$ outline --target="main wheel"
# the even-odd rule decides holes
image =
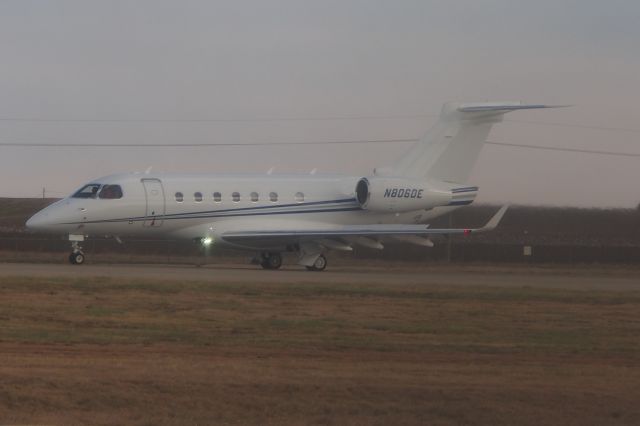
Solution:
[[[261,265],[264,269],[268,269],[272,270],[279,269],[282,265],[282,258],[280,254],[278,253],[269,253],[268,256],[263,257],[263,259],[261,263]]]
[[[84,263],[85,259],[84,253],[80,252],[74,252],[69,255],[69,263],[79,265]]]
[[[307,270],[314,271],[322,271],[326,268],[327,264],[327,261],[325,256],[324,255],[320,255],[316,260],[313,265],[314,266],[306,266]]]

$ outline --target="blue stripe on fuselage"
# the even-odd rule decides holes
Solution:
[[[472,203],[474,201],[472,200],[464,200],[462,201],[453,201],[448,204],[448,206],[461,205],[467,205]]]
[[[343,203],[356,201],[355,197],[349,199],[331,200],[314,202],[273,205],[236,208],[230,209],[212,210],[178,213],[153,216],[158,220],[168,219],[174,217],[178,217],[194,215],[202,215],[211,213],[214,214],[241,211],[247,211],[269,209],[273,209],[293,207],[301,207],[337,203]],[[137,216],[126,220],[146,219],[150,216]]]
[[[88,224],[103,223],[136,222],[151,220],[167,220],[190,219],[215,218],[251,216],[277,215],[294,214],[317,213],[327,212],[328,213],[336,212],[355,211],[363,209],[359,205],[352,207],[331,208],[307,210],[301,209],[274,212],[270,211],[254,211],[248,212],[249,209],[245,208],[215,212],[211,212],[208,214],[194,215],[195,213],[191,213],[188,215],[173,215],[172,217],[162,216],[153,216],[129,218],[111,219],[79,222],[61,223],[64,225]],[[308,203],[304,205],[309,205],[312,203]],[[239,213],[234,214],[235,211]]]
[[[458,188],[452,189],[452,193],[456,194],[457,193],[472,192],[476,192],[480,188],[476,187],[466,187],[464,188]]]

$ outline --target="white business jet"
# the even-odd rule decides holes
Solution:
[[[375,169],[367,176],[323,175],[264,175],[177,174],[133,173],[113,175],[91,181],[69,196],[47,207],[30,218],[26,224],[31,230],[68,234],[72,249],[69,259],[72,264],[82,264],[86,260],[80,244],[90,235],[108,235],[116,237],[148,235],[194,240],[206,246],[215,245],[253,251],[258,254],[259,263],[266,269],[278,269],[282,264],[282,252],[295,252],[299,263],[313,271],[323,271],[328,264],[324,254],[329,250],[350,251],[354,245],[383,250],[385,241],[394,240],[429,247],[433,245],[429,237],[433,235],[466,234],[493,230],[506,212],[503,206],[484,227],[476,229],[434,229],[426,225],[431,219],[473,202],[479,188],[466,182],[493,124],[501,121],[504,114],[511,111],[551,107],[510,102],[449,103],[444,105],[439,120],[427,134],[391,165]]]

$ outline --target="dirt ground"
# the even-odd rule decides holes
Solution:
[[[571,424],[575,425],[640,424],[640,273],[632,268],[511,268],[474,266],[462,268],[440,267],[405,270],[393,268],[348,268],[317,274],[293,270],[263,272],[245,267],[177,267],[101,265],[76,268],[64,265],[0,264],[0,424],[440,424]]]

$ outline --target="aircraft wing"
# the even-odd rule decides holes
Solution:
[[[497,226],[506,212],[508,206],[503,206],[482,228],[431,228],[427,225],[406,225],[384,224],[360,225],[349,225],[336,227],[312,229],[288,229],[254,230],[226,231],[221,235],[222,239],[230,243],[244,245],[251,245],[255,243],[268,241],[271,243],[293,241],[301,242],[354,237],[366,237],[375,238],[388,237],[419,236],[465,234],[484,232],[492,230]]]

